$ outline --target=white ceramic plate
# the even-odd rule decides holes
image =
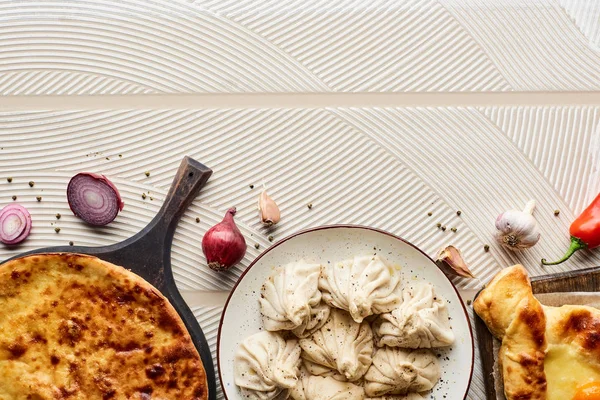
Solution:
[[[379,254],[391,263],[400,266],[404,282],[412,282],[422,280],[432,283],[436,289],[448,302],[452,328],[457,337],[456,344],[446,349],[435,349],[440,355],[442,375],[440,380],[426,399],[463,400],[466,396],[472,375],[474,351],[472,334],[467,313],[454,286],[427,255],[409,243],[389,233],[367,227],[338,225],[320,227],[297,233],[282,240],[267,250],[252,263],[244,273],[232,291],[222,314],[218,335],[217,354],[220,378],[225,396],[228,400],[243,400],[241,393],[234,383],[233,365],[234,355],[239,344],[244,338],[262,330],[259,306],[260,287],[272,271],[273,267],[302,259],[311,262],[327,263],[349,258],[355,255]]]

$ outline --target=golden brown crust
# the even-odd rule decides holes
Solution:
[[[122,268],[90,256],[73,254],[45,254],[25,257],[8,262],[0,267],[0,400],[34,399],[187,399],[202,400],[208,397],[206,375],[198,353],[181,319],[165,297],[157,290],[138,276]]]
[[[516,307],[513,321],[506,330],[499,353],[499,359],[504,380],[504,389],[507,400],[545,400],[547,385],[544,369],[544,362],[547,345],[545,336],[546,322],[544,311],[539,301],[529,294]]]
[[[545,309],[548,316],[547,333],[549,344],[569,344],[577,346],[577,351],[586,355],[597,364],[600,364],[600,311],[596,308],[579,305],[565,305],[561,307],[546,307]]]
[[[501,340],[504,335],[506,330],[515,316],[516,307],[522,299],[531,293],[531,284],[527,272],[522,266],[518,264],[503,270],[495,276],[475,300],[473,305],[475,311],[486,324],[492,334],[497,338]]]

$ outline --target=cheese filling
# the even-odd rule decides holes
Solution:
[[[583,357],[571,346],[564,344],[558,345],[549,345],[544,363],[544,367],[547,381],[547,400],[573,400],[580,386],[593,382],[600,382],[600,370]]]

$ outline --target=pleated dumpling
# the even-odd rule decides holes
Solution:
[[[263,331],[246,338],[240,345],[235,356],[234,365],[234,374],[235,384],[239,386],[245,398],[255,400],[286,399],[290,389],[297,385],[301,350],[297,340],[286,340],[278,333]]]
[[[305,337],[324,324],[329,314],[329,307],[325,304],[321,304],[322,295],[318,287],[318,283],[321,272],[321,265],[301,262],[294,262],[275,269],[272,275],[266,280],[261,288],[260,308],[264,326],[269,331],[291,330],[297,337]]]
[[[355,381],[361,378],[366,372],[371,364],[374,344],[372,330],[366,322],[360,323],[355,322],[346,311],[332,309],[329,318],[323,326],[309,337],[300,340],[300,345],[303,351],[301,356],[309,362],[337,371],[349,381]]]
[[[313,376],[303,370],[297,384],[290,392],[292,400],[364,400],[365,396],[363,387],[350,382],[345,382],[339,381],[331,377]]]
[[[378,346],[388,346],[410,348],[430,348],[448,346],[454,342],[455,336],[450,326],[446,299],[436,294],[432,285],[428,283],[419,283],[403,289],[403,301],[401,305],[389,313],[382,314],[374,325],[374,332],[376,336]]]
[[[331,377],[339,381],[347,381],[346,377],[342,374],[336,369],[332,369],[332,368],[315,363],[305,358],[301,354],[303,368],[311,375],[325,377]]]
[[[321,289],[324,301],[331,306],[348,311],[356,322],[362,322],[364,318],[374,314],[379,314],[389,312],[395,308],[401,303],[400,286],[400,277],[398,272],[389,266],[378,256],[358,256],[350,260],[325,265],[319,283],[319,288]]]
[[[389,347],[384,347],[377,350],[373,358],[373,362],[365,376],[365,391],[368,396],[375,397],[387,395],[406,394],[410,392],[423,392],[432,389],[439,379],[441,374],[439,363],[434,353],[428,349],[406,350]]]

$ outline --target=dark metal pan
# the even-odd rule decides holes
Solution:
[[[201,357],[207,375],[209,399],[216,400],[216,384],[211,352],[204,335],[195,317],[181,296],[175,284],[170,261],[173,236],[180,218],[212,174],[212,170],[189,157],[184,157],[161,209],[151,222],[143,229],[131,238],[112,245],[99,247],[67,246],[47,247],[23,253],[11,259],[39,253],[76,253],[92,255],[130,270],[143,278],[163,293],[180,315]]]

